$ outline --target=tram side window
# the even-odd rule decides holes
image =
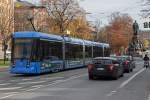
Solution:
[[[105,50],[104,53],[106,57],[110,56],[110,48],[105,47],[107,48],[103,49]]]
[[[103,56],[102,52],[103,54],[102,47],[100,47],[94,46],[93,49],[93,56],[96,57],[102,57]]]
[[[92,46],[85,46],[85,58],[92,58]]]
[[[39,48],[40,54],[39,54],[40,56],[40,60],[61,60],[62,58],[62,43],[60,42],[44,41],[41,41],[40,44]]]
[[[65,48],[66,56],[66,60],[78,60],[83,59],[83,46],[82,45],[72,44],[67,43],[65,47],[66,49]]]
[[[98,48],[99,57],[103,57],[103,47],[98,47],[99,49]]]
[[[14,48],[13,48],[15,53],[13,53],[13,58],[16,59],[30,59],[31,54],[32,40],[30,39],[15,39],[14,42]]]

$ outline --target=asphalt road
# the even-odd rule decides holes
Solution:
[[[124,76],[117,80],[115,80],[103,78],[95,80],[88,80],[87,71],[87,69],[85,68],[78,69],[61,72],[58,73],[48,74],[37,76],[28,76],[12,75],[7,72],[0,72],[0,100],[150,100],[150,69],[145,70],[144,68],[143,70],[143,62],[139,59],[137,59],[136,64],[137,65],[133,72],[128,74],[128,73],[124,75]]]

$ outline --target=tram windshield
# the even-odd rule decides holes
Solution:
[[[29,59],[31,55],[32,41],[31,39],[15,39],[14,42],[14,52],[16,53],[13,53],[13,58],[16,59]]]

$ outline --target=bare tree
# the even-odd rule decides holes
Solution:
[[[45,3],[45,5],[49,14],[49,15],[54,21],[56,26],[58,26],[59,30],[60,33],[64,33],[68,27],[69,25],[72,21],[74,19],[81,14],[82,11],[81,10],[77,2],[78,1],[72,0],[47,0]]]
[[[101,32],[101,27],[102,21],[98,19],[95,21],[95,31],[96,31],[95,35],[95,39],[94,40],[98,41],[98,36],[101,34],[100,30]]]
[[[11,37],[11,35],[13,31],[13,12],[10,12],[10,15],[8,17],[4,16],[0,16],[1,21],[0,22],[0,34],[2,41],[2,45],[4,53],[4,62],[5,64],[6,56],[6,52],[8,45],[8,43]]]
[[[143,15],[141,16],[146,18],[150,16],[150,0],[142,0],[142,5],[143,9],[141,10],[142,14]]]

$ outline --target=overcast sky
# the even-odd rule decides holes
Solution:
[[[108,20],[109,20],[109,16],[114,12],[129,13],[129,15],[131,15],[133,19],[140,21],[140,15],[139,17],[141,7],[141,3],[139,2],[142,0],[79,0],[80,4],[87,12],[92,13],[92,14],[87,15],[89,20],[97,19],[101,19],[103,23],[103,24],[107,24]]]
[[[83,7],[86,11],[87,12],[92,14],[88,14],[87,17],[89,21],[93,21],[97,19],[100,19],[102,21],[103,25],[107,24],[108,23],[110,14],[114,12],[129,13],[129,15],[131,15],[133,19],[137,20],[140,24],[141,23],[140,20],[140,16],[139,16],[141,8],[141,0],[78,0],[82,8]],[[37,2],[40,0],[27,0],[33,2]]]

